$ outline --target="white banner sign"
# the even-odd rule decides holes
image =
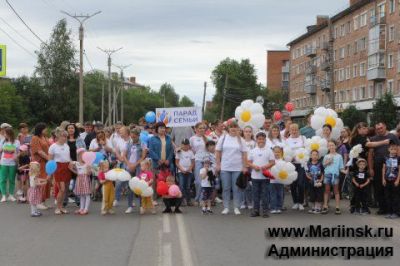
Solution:
[[[163,122],[168,127],[182,127],[193,126],[198,123],[202,121],[202,112],[201,107],[176,107],[172,108],[156,108],[156,122]]]

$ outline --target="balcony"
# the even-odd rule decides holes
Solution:
[[[317,71],[317,67],[314,65],[308,65],[305,70],[305,74],[308,75],[314,75]]]
[[[325,51],[329,51],[329,42],[327,41],[323,42],[322,41],[321,48],[321,49]]]
[[[386,17],[384,14],[383,16],[379,15],[377,16],[370,17],[370,27],[372,28],[379,24],[382,25],[382,24],[386,24]]]
[[[383,66],[379,66],[368,69],[367,73],[367,77],[368,81],[381,81],[386,79],[386,74],[385,67]]]
[[[331,64],[329,60],[322,60],[320,66],[322,71],[329,71],[329,70],[331,66]]]
[[[306,94],[315,95],[317,90],[317,85],[313,82],[309,82],[311,83],[306,83],[304,87],[304,91]]]
[[[317,52],[316,48],[312,47],[307,47],[305,51],[305,55],[308,57],[312,58],[316,56],[317,55],[316,52]]]
[[[282,67],[282,73],[289,73],[290,72],[290,68],[289,65],[286,65]]]
[[[325,92],[329,92],[331,87],[331,84],[329,80],[322,80],[320,86],[321,86],[321,90]]]

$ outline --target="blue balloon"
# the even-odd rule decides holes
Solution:
[[[139,138],[141,142],[146,144],[148,139],[149,138],[148,133],[147,131],[144,131],[140,133],[140,137]]]
[[[53,160],[51,160],[47,162],[45,168],[46,172],[48,175],[52,175],[57,169],[57,163]]]
[[[104,155],[100,152],[96,152],[96,157],[94,162],[92,163],[98,165],[100,162],[101,161],[104,159]]]
[[[145,121],[148,123],[154,123],[156,120],[156,114],[152,111],[150,111],[146,113],[145,117]]]

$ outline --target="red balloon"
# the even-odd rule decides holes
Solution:
[[[277,121],[281,120],[282,116],[282,113],[279,111],[275,111],[273,115],[274,116],[274,120]]]
[[[163,196],[168,194],[168,185],[163,181],[159,181],[157,184],[157,186],[156,191],[158,195]]]
[[[267,178],[270,179],[274,179],[274,178],[271,172],[267,169],[266,169],[262,171],[263,175]]]
[[[285,108],[288,112],[292,112],[294,109],[294,104],[290,102],[288,102],[287,104],[286,102]]]

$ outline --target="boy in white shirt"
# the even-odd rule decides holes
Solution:
[[[265,218],[269,217],[268,213],[269,203],[269,180],[263,174],[263,170],[270,169],[275,163],[275,158],[273,153],[270,148],[266,147],[266,134],[263,132],[259,132],[256,136],[257,145],[254,149],[250,151],[248,158],[248,162],[249,166],[252,170],[251,174],[253,190],[253,194],[254,208],[251,217],[255,217],[260,216],[260,200],[262,201],[263,213],[263,217]]]
[[[200,169],[201,187],[201,195],[202,213],[205,214],[212,214],[211,207],[211,200],[212,196],[215,186],[216,178],[215,173],[215,169],[212,165],[209,158],[205,157],[203,163],[203,168]]]
[[[195,156],[193,152],[190,148],[190,143],[189,139],[183,139],[181,147],[176,154],[176,158],[175,162],[178,169],[178,178],[179,186],[187,205],[192,206],[190,199],[190,187],[193,177],[193,171],[195,164]]]

